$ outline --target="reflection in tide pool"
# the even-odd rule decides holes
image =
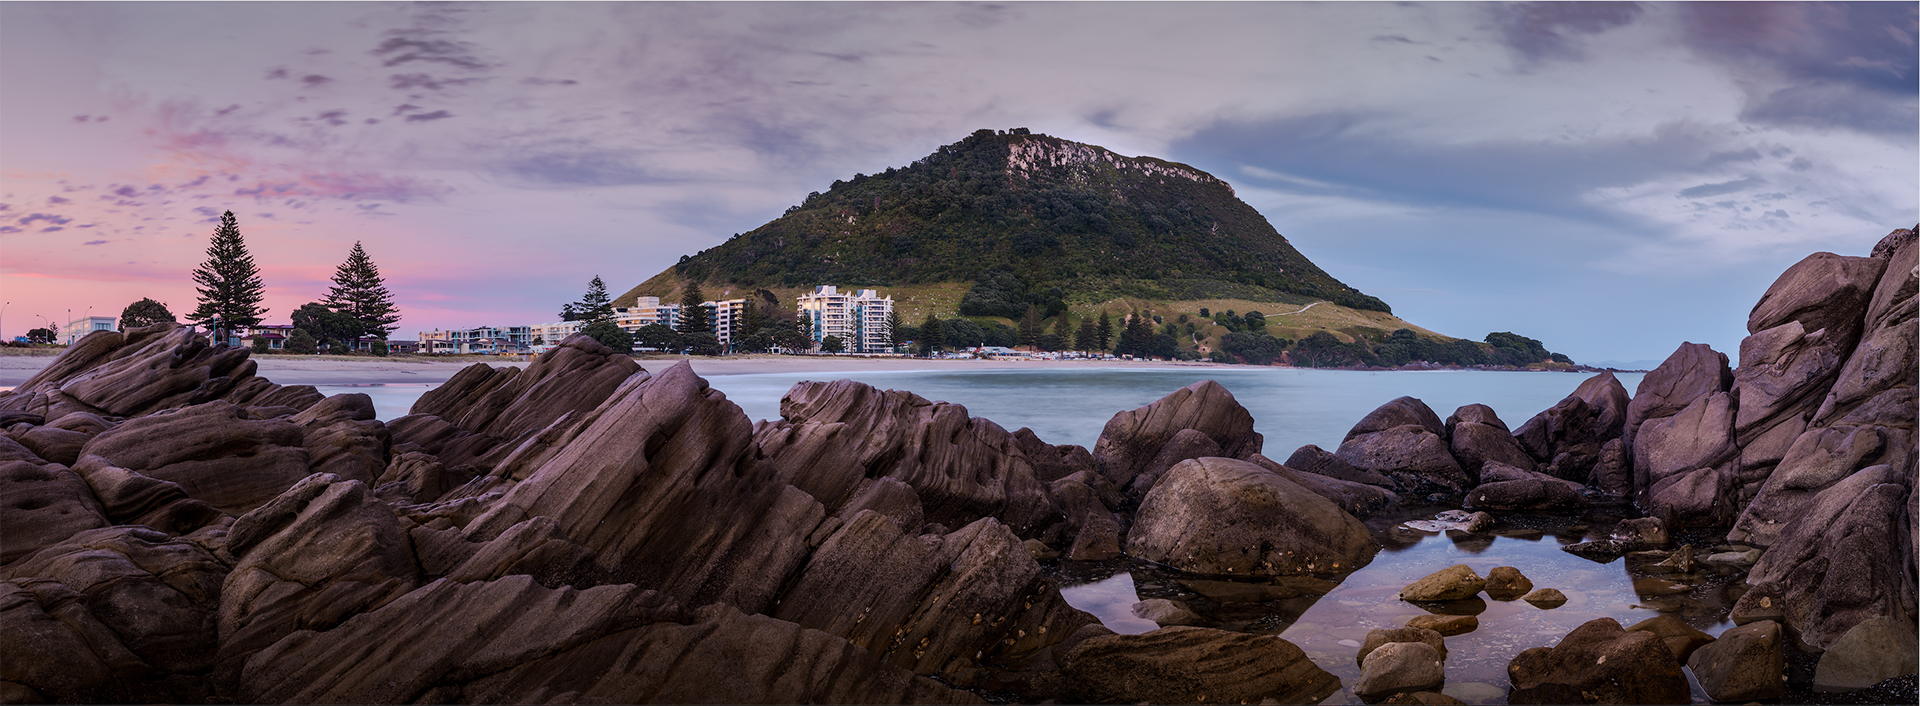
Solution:
[[[1675,599],[1637,596],[1626,558],[1602,565],[1559,550],[1560,545],[1607,534],[1610,517],[1594,522],[1568,522],[1557,527],[1505,529],[1506,535],[1465,535],[1381,528],[1375,531],[1386,547],[1369,565],[1342,579],[1338,587],[1321,597],[1278,600],[1256,604],[1215,602],[1184,587],[1175,573],[1143,562],[1108,564],[1117,574],[1094,583],[1061,589],[1071,605],[1094,614],[1118,633],[1136,633],[1153,628],[1131,614],[1132,602],[1143,598],[1167,598],[1187,605],[1223,629],[1279,635],[1302,648],[1313,661],[1351,687],[1361,675],[1355,657],[1369,630],[1400,627],[1428,610],[1395,598],[1401,587],[1450,565],[1465,564],[1483,577],[1496,566],[1515,566],[1538,588],[1556,588],[1568,597],[1565,606],[1543,610],[1523,601],[1480,600],[1435,609],[1452,613],[1477,611],[1478,629],[1445,639],[1448,650],[1445,693],[1469,704],[1504,703],[1509,684],[1505,666],[1526,648],[1553,645],[1574,628],[1595,618],[1609,617],[1628,627],[1666,611],[1715,636],[1734,626],[1725,616],[1731,577],[1704,574],[1689,578],[1696,584],[1692,591]],[[1325,703],[1362,703],[1345,688]],[[1102,576],[1104,572],[1078,567],[1080,580]],[[1076,573],[1067,564],[1062,562],[1062,574]]]
[[[1132,606],[1141,600],[1136,591],[1131,574],[1123,572],[1093,583],[1061,589],[1061,594],[1070,605],[1099,617],[1103,625],[1121,634],[1140,634],[1160,628],[1156,623],[1132,615]]]
[[[384,422],[406,415],[417,400],[427,391],[437,387],[439,383],[401,383],[387,384],[376,383],[372,384],[335,384],[313,385],[315,389],[325,396],[352,393],[363,393],[370,397],[375,407],[377,419]]]

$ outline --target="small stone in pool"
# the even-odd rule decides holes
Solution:
[[[1532,591],[1521,598],[1523,600],[1541,609],[1551,609],[1559,607],[1567,602],[1566,596],[1560,590],[1549,588],[1543,588]]]

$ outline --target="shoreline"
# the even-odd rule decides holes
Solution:
[[[1095,368],[1169,369],[1208,368],[1227,370],[1277,369],[1294,370],[1344,370],[1354,372],[1438,372],[1461,371],[1506,372],[1595,372],[1587,370],[1495,370],[1468,368],[1374,369],[1307,368],[1227,364],[1199,361],[870,358],[749,354],[719,357],[645,355],[633,357],[645,369],[656,372],[681,361],[689,361],[697,375],[710,378],[736,375],[829,372],[970,371]],[[530,362],[507,357],[501,359],[440,360],[408,357],[382,358],[264,355],[255,357],[259,375],[281,385],[414,384],[440,384],[472,364],[483,363],[497,367],[526,367]],[[54,355],[0,355],[0,389],[18,386],[55,360]]]

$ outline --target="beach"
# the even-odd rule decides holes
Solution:
[[[934,370],[969,371],[1127,366],[1144,368],[1231,367],[1208,362],[1129,361],[1117,360],[969,360],[766,355],[752,354],[721,357],[637,356],[636,361],[649,371],[663,370],[680,361],[690,361],[695,372],[704,377],[754,374],[871,371],[911,371]],[[258,365],[258,375],[281,385],[300,385],[441,383],[463,369],[478,362],[498,367],[525,367],[530,363],[515,357],[502,357],[498,360],[441,360],[412,357],[379,358],[263,355],[252,358]],[[0,355],[0,387],[18,386],[56,359],[49,355]]]

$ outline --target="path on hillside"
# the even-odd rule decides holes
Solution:
[[[1317,301],[1312,303],[1311,303],[1294,312],[1290,312],[1274,314],[1269,314],[1265,315],[1266,318],[1270,318],[1276,316],[1292,315],[1302,313],[1314,306],[1329,302],[1323,301]]]

